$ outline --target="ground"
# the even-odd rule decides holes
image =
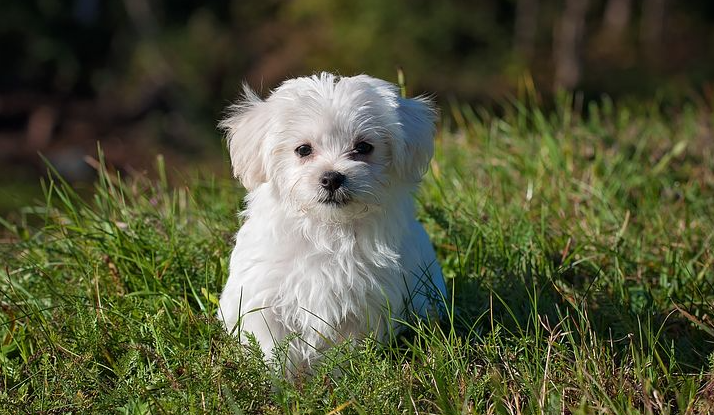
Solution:
[[[2,268],[0,272],[0,412],[11,413],[477,413],[711,413],[714,396],[714,279],[712,243],[714,232],[714,112],[709,104],[701,103],[671,107],[661,104],[616,105],[606,98],[583,109],[568,96],[561,96],[554,109],[545,111],[533,93],[491,111],[455,105],[445,110],[437,139],[437,153],[418,196],[419,216],[433,240],[450,288],[449,316],[438,322],[415,323],[411,330],[386,345],[368,339],[357,347],[338,347],[328,353],[314,375],[288,380],[265,366],[256,346],[243,347],[224,332],[215,318],[217,297],[227,276],[227,261],[243,192],[233,180],[186,174],[185,186],[169,186],[162,172],[186,167],[158,165],[159,180],[120,177],[103,165],[92,196],[78,195],[59,176],[43,181],[44,200],[3,219]]]

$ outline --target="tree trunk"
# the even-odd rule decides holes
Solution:
[[[663,37],[666,5],[666,0],[645,0],[642,5],[642,16],[641,37],[644,50],[647,59],[654,63],[660,62],[661,50],[661,45]]]
[[[609,0],[605,9],[601,31],[602,34],[614,43],[621,40],[628,26],[631,15],[631,10],[632,0]]]
[[[581,74],[581,59],[580,52],[585,26],[585,19],[588,6],[588,0],[566,0],[565,5],[565,9],[559,21],[556,23],[554,41],[554,62],[555,66],[554,83],[554,89],[562,89],[571,90],[577,85],[580,80]]]
[[[535,47],[535,37],[537,32],[537,28],[539,4],[539,0],[518,0],[516,6],[516,11],[514,41],[514,49],[515,53],[528,62],[532,59]]]

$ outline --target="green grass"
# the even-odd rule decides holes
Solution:
[[[126,180],[102,171],[92,200],[80,197],[58,178],[44,182],[45,204],[24,210],[4,231],[0,275],[0,413],[356,413],[525,413],[706,413],[714,411],[714,252],[714,111],[704,103],[664,109],[659,104],[618,107],[607,100],[591,105],[584,120],[566,96],[561,98],[553,111],[542,112],[531,97],[504,106],[499,117],[488,111],[453,105],[438,136],[437,155],[419,196],[420,216],[431,236],[454,295],[452,317],[437,324],[421,324],[390,345],[367,341],[355,348],[345,346],[329,351],[315,374],[289,382],[265,368],[256,346],[241,347],[215,322],[216,299],[225,280],[232,233],[238,228],[242,193],[232,180],[189,179],[186,187],[170,189],[165,180]]]

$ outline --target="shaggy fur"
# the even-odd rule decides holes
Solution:
[[[290,335],[286,357],[293,367],[309,367],[325,348],[344,339],[358,339],[373,331],[382,340],[396,325],[395,320],[415,314],[424,316],[436,309],[446,292],[441,271],[425,231],[415,219],[412,196],[432,156],[435,112],[427,99],[402,99],[394,85],[368,76],[340,77],[324,74],[287,80],[264,101],[246,87],[244,97],[220,125],[226,132],[234,173],[248,190],[247,204],[230,261],[230,275],[220,300],[219,317],[233,333],[250,332],[256,336],[267,358],[275,357],[274,347]],[[344,183],[332,192],[319,182],[326,172],[338,172],[344,176]],[[372,148],[366,155],[355,150],[359,142],[367,142]],[[310,154],[302,157],[296,149],[306,144],[312,149]]]

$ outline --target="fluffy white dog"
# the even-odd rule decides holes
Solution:
[[[324,74],[287,80],[264,101],[246,87],[242,101],[231,108],[230,116],[219,124],[226,132],[234,172],[248,191],[245,221],[236,236],[236,243],[230,259],[230,275],[220,299],[219,317],[231,333],[254,333],[268,359],[275,356],[274,347],[290,335],[286,356],[292,367],[309,367],[326,347],[346,339],[359,339],[372,332],[382,339],[398,326],[397,321],[415,315],[426,316],[443,304],[445,284],[432,247],[423,227],[414,219],[413,195],[433,153],[435,111],[428,99],[402,99],[395,85],[365,75],[346,77]]]

